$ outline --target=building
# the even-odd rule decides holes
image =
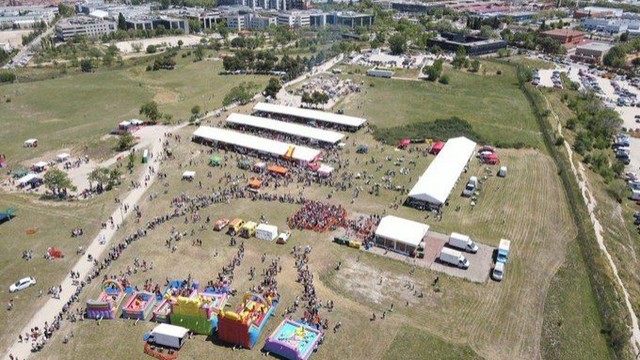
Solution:
[[[350,12],[333,12],[326,15],[326,23],[328,24],[340,26],[346,26],[351,28],[360,27],[364,27],[373,25],[374,19],[374,15],[368,14],[359,13],[348,11]]]
[[[116,22],[94,18],[81,15],[83,16],[76,16],[61,19],[55,26],[56,34],[60,40],[65,41],[76,36],[98,37],[115,32],[117,28]]]
[[[541,33],[541,36],[553,39],[559,41],[562,45],[567,46],[578,45],[584,41],[584,32],[570,29],[553,29]]]
[[[602,63],[603,58],[613,46],[609,44],[592,42],[592,43],[585,44],[577,46],[576,49],[575,54],[571,55],[571,59],[576,61],[588,63],[593,64],[598,64]]]
[[[227,28],[232,29],[237,31],[248,30],[257,30],[264,29],[271,25],[277,25],[277,18],[273,16],[264,16],[254,13],[248,13],[244,14],[238,13],[226,15],[226,20]]]
[[[390,215],[382,218],[375,232],[375,244],[386,249],[408,255],[414,254],[419,245],[423,241],[429,230],[429,225],[424,224]]]
[[[308,27],[311,23],[310,16],[310,12],[294,11],[289,12],[283,12],[277,14],[277,26],[286,26],[291,28]]]
[[[182,18],[174,18],[163,16],[148,16],[144,15],[134,17],[126,18],[127,29],[144,30],[156,30],[160,26],[167,30],[181,30],[185,34],[189,34],[189,28],[188,19]]]
[[[609,19],[584,18],[580,20],[580,24],[585,30],[608,34],[613,35],[622,33],[626,31],[630,28],[637,28],[640,23],[638,20],[620,19],[609,20]]]
[[[460,48],[464,48],[469,56],[475,56],[489,54],[497,52],[499,50],[507,47],[506,41],[501,40],[491,39],[454,33],[442,33],[439,37],[429,39],[427,43],[429,47],[437,46],[446,51],[455,52]]]
[[[577,9],[574,13],[574,17],[578,19],[583,18],[599,18],[601,19],[606,18],[618,18],[622,16],[624,12],[623,9],[612,8],[594,7],[589,6],[581,9]]]
[[[406,204],[412,206],[422,209],[428,209],[439,208],[446,203],[460,176],[467,166],[470,159],[474,156],[476,143],[464,137],[450,138],[410,191]]]
[[[402,13],[425,13],[432,9],[439,8],[444,8],[446,4],[439,2],[428,2],[406,1],[398,0],[400,1],[382,1],[377,3],[381,4],[384,8],[395,10]]]

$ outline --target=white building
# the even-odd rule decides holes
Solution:
[[[277,18],[277,26],[300,27],[306,27],[310,26],[311,22],[311,17],[310,13],[306,12],[299,12],[296,11],[292,12],[278,13]]]
[[[61,19],[55,26],[57,37],[62,40],[65,41],[76,36],[98,37],[115,32],[117,28],[117,24],[114,22],[86,16],[75,16],[69,18]]]

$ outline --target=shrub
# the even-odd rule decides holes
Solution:
[[[146,51],[148,54],[152,54],[157,52],[157,47],[154,45],[149,45],[148,47],[147,45]]]
[[[0,83],[11,83],[15,81],[16,80],[16,76],[13,72],[7,71],[3,71],[1,72],[0,73]]]
[[[564,138],[562,136],[558,136],[556,139],[555,144],[557,146],[562,146],[564,143]]]
[[[442,84],[449,84],[449,80],[450,81],[449,75],[445,74],[446,75],[442,75],[438,81]]]

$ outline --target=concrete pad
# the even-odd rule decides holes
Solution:
[[[493,252],[495,248],[484,244],[476,243],[478,246],[478,252],[474,254],[463,252],[463,255],[470,261],[470,267],[465,270],[436,261],[430,266],[431,270],[442,272],[448,275],[459,277],[478,283],[482,283],[486,282],[490,274],[492,262]]]

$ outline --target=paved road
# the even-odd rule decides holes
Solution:
[[[27,342],[17,342],[18,334],[25,334],[35,327],[43,328],[44,321],[52,323],[57,315],[61,312],[63,307],[75,293],[77,287],[72,284],[72,280],[68,274],[61,284],[62,288],[59,299],[50,298],[46,303],[32,318],[24,328],[14,328],[10,331],[15,331],[15,342],[5,353],[3,359],[8,360],[10,354],[19,359],[25,359],[31,355],[31,343]],[[147,187],[142,187],[131,190],[127,196],[121,202],[128,205],[132,208],[142,199],[144,194],[149,186],[153,183],[160,166],[159,158],[158,154],[162,152],[162,143],[165,139],[161,136],[159,141],[153,141],[150,147],[150,153],[154,154],[154,160],[148,165],[154,169],[154,173],[150,173],[148,167],[140,177],[140,183],[145,184],[145,176],[150,175],[150,180]],[[108,226],[107,229],[102,229],[86,250],[87,255],[91,254],[95,258],[100,259],[102,254],[109,248],[109,244],[116,233],[117,226],[112,228]],[[88,261],[86,257],[82,257],[74,266],[71,270],[80,273],[80,279],[85,279],[89,273],[93,268],[93,263]],[[121,225],[132,211],[125,213],[118,206],[111,215],[116,225]],[[101,237],[105,239],[104,244],[100,244]]]
[[[55,30],[55,26],[52,24],[46,31],[35,38],[28,44],[23,47],[12,59],[13,60],[4,67],[8,68],[12,68],[16,66],[23,66],[27,64],[22,65],[18,65],[18,62],[22,59],[27,57],[27,53],[31,50],[28,49],[34,44],[40,44],[41,40],[44,36],[48,36],[50,34]]]

